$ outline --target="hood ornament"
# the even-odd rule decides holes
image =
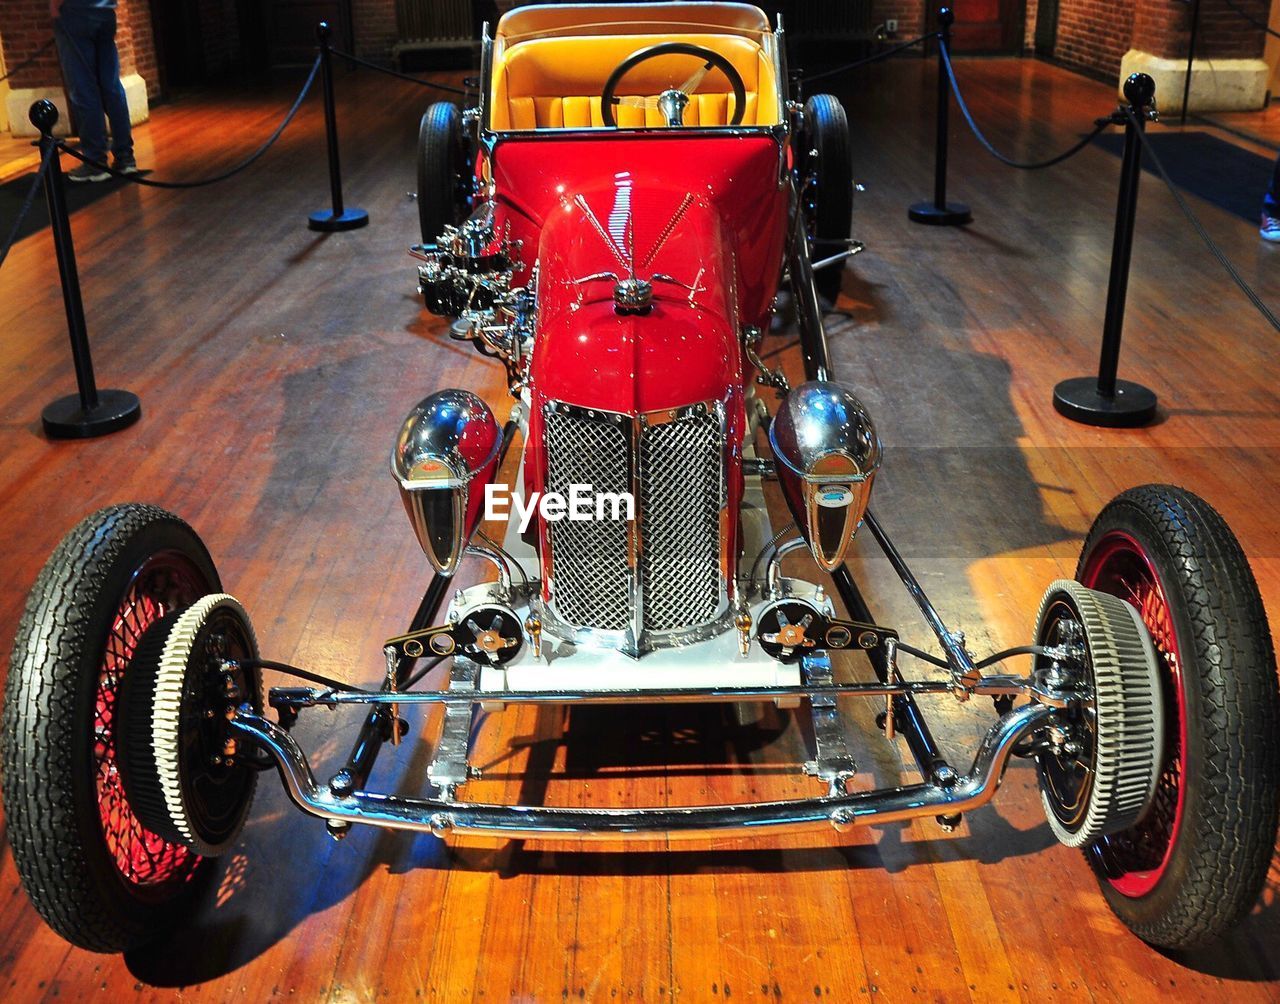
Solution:
[[[617,281],[614,287],[614,302],[617,313],[625,315],[646,314],[651,310],[653,287],[651,282],[631,276]]]
[[[609,279],[614,283],[613,297],[616,312],[623,315],[646,315],[653,309],[653,284],[659,282],[679,287],[689,292],[689,304],[694,307],[696,294],[706,288],[699,284],[705,269],[700,269],[692,284],[687,284],[665,273],[654,273],[647,279],[637,278],[634,248],[634,232],[629,199],[625,208],[626,217],[621,229],[620,239],[616,239],[607,231],[582,195],[578,194],[573,201],[583,213],[593,229],[626,272],[621,276],[608,270],[576,279],[576,284]],[[686,193],[641,263],[641,268],[651,268],[654,259],[673,234],[690,206],[694,201],[692,194]]]

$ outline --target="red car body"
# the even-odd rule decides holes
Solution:
[[[543,407],[551,400],[635,417],[715,400],[725,407],[729,512],[736,514],[742,489],[740,444],[745,426],[744,384],[746,371],[739,331],[766,323],[779,278],[788,216],[784,149],[773,137],[728,135],[695,139],[663,137],[649,133],[627,133],[588,140],[506,138],[492,146],[484,169],[494,182],[497,224],[529,248],[536,247],[539,318],[539,347],[530,372],[531,400],[528,457],[542,458]],[[615,312],[612,278],[628,267],[619,245],[632,252],[638,279],[669,276],[680,284],[654,281],[653,309],[644,315]],[[545,462],[526,464],[526,494],[545,491]],[[550,566],[551,553],[544,524],[539,533],[543,565]],[[731,520],[726,554],[736,556],[736,526]],[[528,267],[515,281],[528,281]]]

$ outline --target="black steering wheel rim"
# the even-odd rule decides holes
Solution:
[[[663,55],[690,55],[705,59],[709,65],[719,69],[727,78],[733,90],[735,101],[734,114],[730,126],[740,126],[745,113],[746,89],[741,75],[729,60],[721,54],[709,48],[691,43],[677,42],[668,42],[654,45],[637,51],[618,65],[605,83],[601,98],[601,116],[606,127],[617,128],[617,122],[612,109],[617,102],[614,93],[625,74],[641,63]]]

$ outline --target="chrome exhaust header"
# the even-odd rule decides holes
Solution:
[[[442,837],[454,834],[504,838],[605,839],[609,840],[702,839],[748,832],[788,833],[830,827],[842,833],[857,825],[876,824],[971,811],[992,800],[1015,746],[1023,736],[1046,725],[1055,708],[1035,702],[1004,714],[985,735],[968,773],[958,777],[949,769],[920,784],[787,801],[672,807],[614,808],[563,807],[478,803],[447,797],[412,798],[319,785],[300,746],[284,729],[243,705],[229,724],[240,737],[253,741],[274,759],[291,799],[305,812],[323,819],[415,831],[428,831]]]

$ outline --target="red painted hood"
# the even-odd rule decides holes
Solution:
[[[711,400],[724,401],[741,382],[740,348],[733,318],[737,317],[734,249],[725,241],[717,210],[701,195],[650,185],[634,185],[624,173],[607,186],[564,198],[544,223],[539,244],[539,328],[532,369],[535,397],[617,412],[636,414]],[[613,298],[616,281],[631,274],[653,283],[653,309],[642,315],[617,313]]]

